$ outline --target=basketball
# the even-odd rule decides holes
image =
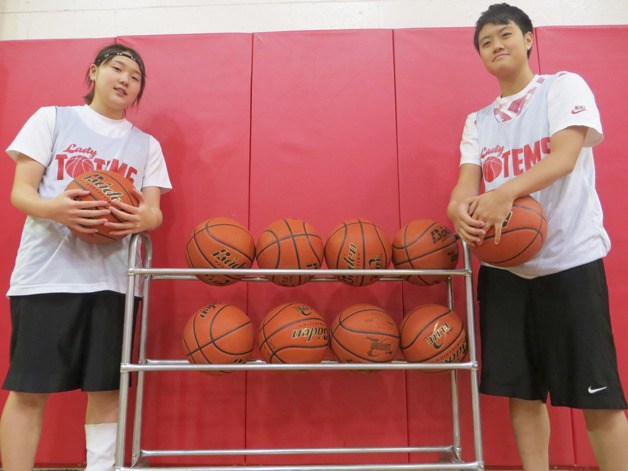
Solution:
[[[281,219],[270,224],[261,234],[256,245],[257,260],[259,268],[264,269],[318,269],[322,264],[324,252],[324,246],[321,238],[310,224],[299,219]],[[311,279],[312,275],[273,275],[268,277],[275,284],[286,287],[292,287],[304,284]]]
[[[185,253],[188,267],[200,269],[225,269],[229,268],[238,269],[251,267],[255,258],[255,242],[253,236],[243,225],[232,219],[224,217],[215,217],[201,222],[196,226],[187,242]],[[208,284],[218,286],[226,286],[236,282],[241,278],[236,275],[212,275],[198,274],[196,278]]]
[[[400,269],[452,269],[456,267],[459,255],[458,245],[455,235],[449,228],[434,220],[424,219],[410,222],[400,229],[393,239],[392,248],[392,258],[395,268]],[[424,286],[436,284],[448,278],[444,275],[415,275],[405,278],[411,283]]]
[[[388,269],[391,259],[391,243],[385,232],[371,221],[360,219],[350,219],[334,228],[325,245],[325,258],[328,269]],[[353,286],[366,286],[378,280],[381,276],[369,276],[341,275],[337,278],[344,283]]]
[[[399,331],[396,323],[392,317],[379,307],[368,304],[355,304],[343,310],[334,320],[330,328],[331,332],[331,339],[330,343],[331,349],[338,361],[344,363],[379,363],[392,361],[399,355]]]
[[[494,244],[494,228],[489,229],[481,245],[469,246],[470,250],[483,262],[500,267],[510,267],[522,264],[533,258],[542,247],[547,233],[547,220],[543,208],[534,198],[528,195],[516,199],[513,203],[512,210],[502,226],[501,238],[499,244]]]
[[[86,195],[75,197],[75,200],[84,201],[106,201],[110,203],[114,201],[120,201],[130,205],[137,206],[139,201],[133,192],[133,183],[122,175],[116,172],[101,170],[94,170],[79,174],[67,185],[66,190],[76,189],[87,190],[91,193]],[[73,234],[80,239],[89,242],[97,244],[104,244],[114,242],[123,238],[119,236],[114,236],[109,233],[116,230],[108,227],[103,224],[95,227],[99,230],[93,233],[83,233],[70,229]],[[110,222],[124,222],[111,213],[103,217]]]
[[[184,328],[182,339],[187,361],[193,364],[222,364],[245,363],[252,353],[254,344],[254,331],[249,317],[241,310],[235,306],[227,304],[208,304],[200,309],[190,317]],[[225,373],[221,372],[206,371],[210,373]]]
[[[329,336],[327,326],[322,316],[311,307],[302,303],[293,302],[283,304],[271,310],[264,318],[258,336],[259,345],[262,357],[268,363],[320,363],[327,353]]]
[[[446,363],[457,362],[463,359],[467,351],[467,340],[466,331],[459,316],[452,310],[445,306],[434,304],[425,304],[415,308],[404,318],[400,327],[400,349],[407,362]]]

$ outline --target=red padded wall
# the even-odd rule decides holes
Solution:
[[[42,106],[81,104],[83,95],[88,91],[83,84],[85,73],[96,51],[114,39],[89,39],[83,40],[0,41],[0,147],[4,153],[0,161],[0,212],[5,220],[4,229],[0,234],[0,256],[3,261],[0,267],[0,290],[6,294],[25,217],[10,204],[10,195],[15,165],[4,151],[30,115]],[[78,465],[84,458],[83,420],[85,397],[75,391],[51,396],[47,405],[40,449],[37,455],[37,462],[41,464],[62,462],[71,465]],[[10,318],[8,298],[2,296],[0,303],[0,329],[2,340],[0,351],[0,378],[4,381],[9,361]],[[67,425],[63,434],[58,430],[59,417],[63,417]],[[7,394],[2,390],[2,405]],[[68,436],[77,437],[73,440],[67,440]]]
[[[162,197],[162,208],[167,221],[152,236],[154,247],[154,266],[185,268],[185,244],[195,226],[208,218],[220,216],[231,217],[248,227],[251,55],[251,34],[214,34],[201,35],[122,37],[117,40],[140,51],[147,65],[148,77],[146,92],[139,109],[129,118],[141,128],[148,130],[158,138],[164,149],[174,190]],[[245,447],[245,374],[212,376],[199,372],[147,372],[142,447],[148,449],[186,449],[241,448]],[[247,285],[242,283],[224,287],[214,287],[197,280],[168,282],[158,280],[152,284],[148,357],[162,359],[184,358],[181,334],[188,319],[196,310],[209,303],[231,303],[247,311]],[[161,458],[158,463],[201,463],[201,458]],[[223,457],[212,460],[217,463],[242,463],[242,457]]]
[[[256,34],[254,40],[251,165],[251,228],[257,235],[272,221],[285,217],[299,218],[310,222],[325,240],[336,225],[347,219],[359,217],[372,220],[391,236],[398,227],[398,195],[392,31],[368,31],[305,32]],[[400,372],[386,372],[366,376],[348,372],[317,372],[294,374],[278,372],[267,375],[256,373],[248,374],[247,443],[250,447],[381,446],[397,446],[406,444],[404,375]],[[258,326],[268,310],[282,303],[298,300],[312,305],[330,323],[341,310],[356,302],[374,303],[387,311],[397,320],[401,319],[400,285],[381,283],[357,289],[337,283],[310,283],[300,287],[284,288],[266,284],[254,284],[249,289],[249,311]],[[324,455],[314,461],[390,461],[392,457],[352,456],[345,458]],[[282,457],[281,462],[311,462],[312,458]]]
[[[623,157],[625,153],[625,138],[628,127],[628,117],[626,113],[628,69],[628,27],[579,27],[543,28],[536,34],[541,52],[541,72],[546,74],[566,70],[580,74],[593,90],[601,115],[604,132],[604,141],[595,148],[597,180],[597,188],[604,210],[604,223],[612,242],[612,249],[605,261],[611,306],[611,317],[618,354],[619,368],[625,392],[628,392],[628,320],[625,315],[628,305],[628,287],[625,282],[626,267],[628,263],[628,235],[626,231],[625,206],[628,184],[628,163]],[[582,414],[575,410],[572,414],[574,423],[575,464],[579,466],[595,466],[595,460],[589,444]]]

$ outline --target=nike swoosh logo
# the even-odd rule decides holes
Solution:
[[[590,386],[589,385],[588,392],[590,394],[594,394],[604,390],[608,388],[607,387],[595,388],[595,389]]]
[[[577,110],[573,110],[572,109],[571,114],[575,114],[573,115],[586,111],[586,109],[575,109]]]

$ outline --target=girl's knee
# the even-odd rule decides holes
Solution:
[[[49,394],[45,393],[33,393],[10,391],[9,397],[7,401],[9,404],[13,404],[17,407],[25,409],[43,409],[47,401]]]

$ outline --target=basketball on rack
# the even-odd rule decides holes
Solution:
[[[249,317],[241,310],[235,306],[228,304],[208,304],[193,314],[185,325],[182,338],[187,360],[193,364],[222,364],[245,363],[252,353],[254,344],[254,331]],[[224,373],[224,371],[206,371],[210,373]]]
[[[327,353],[329,336],[327,326],[322,316],[311,307],[302,303],[293,302],[283,304],[271,310],[264,318],[258,334],[258,339],[262,357],[268,363],[320,363]]]
[[[501,238],[499,244],[494,244],[494,228],[489,229],[481,245],[469,246],[470,250],[482,261],[492,265],[503,267],[510,267],[522,264],[533,258],[541,248],[545,240],[547,232],[547,220],[543,208],[533,197],[528,195],[516,199],[513,203],[511,212],[502,226]]]
[[[324,246],[321,238],[310,224],[300,219],[282,219],[272,223],[261,233],[256,245],[257,260],[259,268],[264,269],[318,269],[322,264],[324,253]],[[292,287],[304,284],[311,279],[312,275],[272,275],[267,278],[279,286]]]
[[[399,230],[393,239],[392,248],[392,258],[395,268],[400,269],[452,269],[456,267],[459,255],[458,244],[455,236],[450,229],[439,222],[429,219],[413,220]],[[411,283],[424,286],[435,284],[447,279],[447,275],[415,275],[405,278]]]
[[[115,172],[103,170],[93,170],[79,174],[67,185],[66,190],[76,189],[87,190],[91,193],[86,195],[75,197],[74,200],[85,201],[106,201],[110,203],[114,201],[119,201],[134,206],[138,206],[139,202],[137,196],[133,192],[133,183],[121,174]],[[94,233],[82,233],[70,228],[73,234],[80,239],[89,242],[97,244],[104,244],[116,241],[124,237],[110,235],[115,229],[103,225],[94,226],[99,230]],[[112,213],[103,217],[110,222],[125,222],[119,219]]]
[[[194,229],[186,245],[186,259],[188,267],[199,269],[239,269],[251,267],[255,258],[255,241],[250,232],[240,223],[232,219],[224,217],[215,217],[199,223]],[[218,286],[226,286],[236,282],[241,278],[236,275],[225,275],[201,274],[196,275],[198,279],[208,284]]]
[[[334,228],[325,245],[325,258],[328,269],[388,269],[391,259],[391,243],[385,232],[373,222],[362,219],[349,219]],[[366,286],[378,280],[382,276],[360,276],[347,274],[338,276],[339,281],[352,286]]]
[[[330,347],[338,361],[344,363],[379,363],[392,361],[399,355],[399,331],[396,323],[392,317],[379,307],[368,304],[355,304],[343,310],[334,320],[330,327],[331,333]]]
[[[434,304],[425,304],[415,308],[404,318],[400,327],[400,334],[401,338],[400,345],[404,358],[409,362],[444,363],[458,362],[463,359],[467,351],[467,340],[466,329],[457,313],[445,306]]]

